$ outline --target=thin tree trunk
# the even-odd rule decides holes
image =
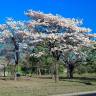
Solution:
[[[5,74],[6,70],[5,69],[5,64],[4,67],[4,78],[6,75]]]
[[[8,76],[11,76],[9,75],[10,73],[9,69],[10,65],[9,67],[10,60],[7,64],[7,70],[8,68],[7,72],[8,70]]]
[[[70,70],[69,72],[70,68],[69,70],[69,65],[67,65],[67,77],[69,80],[70,76]]]
[[[52,79],[54,80],[54,68],[53,64],[50,68],[50,71]]]
[[[37,75],[41,76],[41,70],[38,66],[37,69]]]
[[[41,70],[39,66],[38,71],[39,76],[41,76]]]
[[[17,65],[14,65],[13,75],[13,79],[16,80],[17,80],[18,76],[17,78],[17,75],[16,71]]]
[[[59,74],[58,69],[59,67],[56,61],[55,65],[55,69],[54,72],[55,82],[58,82],[59,80]]]
[[[15,62],[14,75],[14,80],[18,79],[17,78],[16,73],[16,67],[18,64],[19,57],[19,53],[18,50],[19,52],[19,47],[17,42],[16,41],[15,37],[12,37],[12,40],[14,44],[15,50]]]

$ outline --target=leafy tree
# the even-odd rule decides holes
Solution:
[[[45,14],[41,12],[31,11],[33,10],[28,10],[25,14],[31,19],[28,25],[32,31],[34,28],[34,31],[39,32],[43,33],[42,34],[43,39],[44,37],[44,41],[47,37],[48,42],[50,41],[49,47],[49,51],[52,52],[54,58],[55,57],[58,61],[60,56],[59,53],[61,50],[63,54],[67,54],[70,50],[74,52],[75,53],[81,54],[80,53],[78,49],[85,47],[92,47],[92,43],[93,41],[89,38],[96,36],[96,35],[92,34],[86,34],[86,32],[90,32],[91,30],[91,29],[83,27],[81,27],[82,23],[82,21],[81,20],[65,18],[61,16],[57,15],[56,16],[51,14]],[[72,75],[74,67],[74,63],[75,63],[79,60],[74,60],[74,62],[70,60],[66,60],[66,63],[70,74],[69,77],[70,78],[74,77]],[[54,67],[56,68],[56,76],[58,73],[58,67]],[[58,77],[58,75],[56,78],[57,81]],[[78,56],[79,57],[82,55]],[[69,56],[64,56],[67,57]]]
[[[91,30],[91,29],[83,27],[81,27],[82,23],[82,20],[73,19],[67,18],[65,18],[59,15],[45,14],[41,12],[29,10],[28,11],[24,13],[29,17],[29,20],[27,21],[15,21],[9,18],[5,24],[1,24],[0,27],[1,34],[0,39],[1,43],[7,44],[11,44],[13,47],[15,54],[15,66],[16,64],[17,66],[19,57],[18,59],[19,50],[22,50],[22,52],[28,52],[30,56],[35,56],[39,58],[40,57],[45,53],[40,46],[38,47],[42,50],[40,52],[32,53],[33,46],[35,49],[38,42],[44,42],[48,44],[49,53],[52,55],[55,61],[55,69],[54,73],[55,79],[57,82],[59,77],[58,74],[58,70],[59,66],[57,63],[59,60],[61,55],[63,54],[64,58],[68,58],[67,52],[68,54],[71,52],[72,52],[75,54],[80,54],[75,56],[79,57],[78,58],[74,60],[65,59],[65,63],[66,63],[69,74],[71,74],[67,76],[70,78],[74,77],[73,76],[74,65],[80,58],[81,54],[79,51],[80,48],[92,47],[94,41],[93,41],[89,38],[96,36],[96,35],[92,34],[86,34],[86,32],[90,32]],[[18,45],[19,43],[19,47]]]

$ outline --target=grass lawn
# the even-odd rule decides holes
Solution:
[[[96,75],[91,75],[90,74],[90,78],[86,78],[89,76],[88,73],[86,76],[86,74],[81,76],[75,77],[75,79],[71,80],[65,79],[67,78],[63,78],[57,83],[55,83],[54,80],[42,77],[43,78],[32,78],[29,80],[25,79],[21,79],[17,81],[11,80],[0,80],[0,96],[47,96],[57,94],[62,94],[75,92],[94,91],[96,90],[96,78],[92,78],[96,76]],[[86,84],[87,81],[90,84]]]

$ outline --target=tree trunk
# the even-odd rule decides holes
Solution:
[[[8,71],[7,69],[8,72],[8,76],[11,76],[9,74],[12,73],[8,70],[10,69],[10,64],[9,66],[10,61],[8,61],[7,66]]]
[[[41,70],[42,69],[38,68],[38,73],[40,77],[41,75]]]
[[[67,69],[67,77],[70,79],[74,78],[73,77],[74,65],[75,64],[68,64]]]
[[[69,80],[70,76],[69,66],[67,64],[67,77]]]
[[[55,66],[54,74],[55,82],[58,82],[59,80],[59,74],[58,69],[59,67],[56,61]]]
[[[40,67],[37,67],[37,75],[41,76],[41,71]]]
[[[51,67],[50,66],[50,71],[52,79],[54,80],[54,68],[53,63]]]
[[[19,46],[17,42],[16,43],[16,38],[14,37],[12,37],[12,40],[14,44],[15,49],[14,53],[15,51],[15,60],[14,73],[14,80],[18,79],[17,78],[16,73],[16,66],[18,65],[19,55]]]
[[[16,69],[17,66],[15,64],[14,69],[14,80],[17,80]]]
[[[6,72],[5,65],[4,66],[4,78],[6,76],[5,73]]]

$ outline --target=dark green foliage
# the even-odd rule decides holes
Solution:
[[[77,68],[76,69],[77,71],[75,72],[80,73],[87,73],[85,72],[89,73],[93,73],[96,72],[96,49],[84,49],[81,51],[86,51],[87,57],[86,56],[86,61],[80,62],[77,64]]]
[[[75,70],[75,73],[82,74],[87,72],[86,66],[85,65],[81,63],[81,64],[78,65]]]
[[[65,69],[63,64],[60,64],[59,69],[59,73],[62,74],[64,73],[64,69]]]

